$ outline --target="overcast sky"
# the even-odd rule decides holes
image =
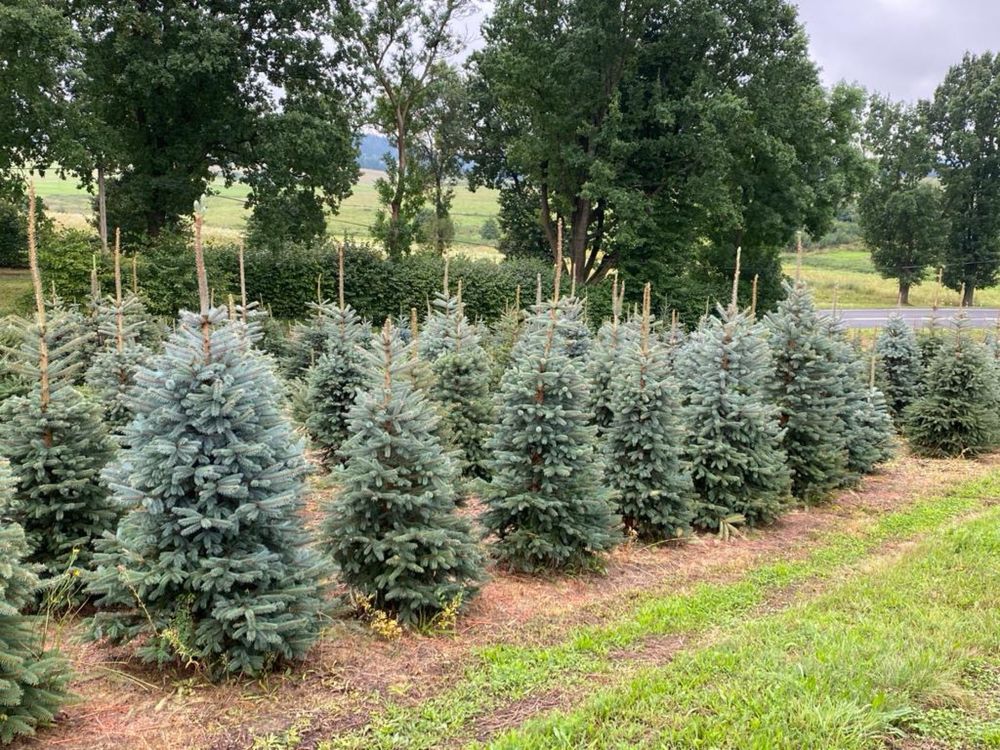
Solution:
[[[829,84],[844,79],[898,99],[911,100],[930,97],[952,64],[960,61],[965,51],[981,52],[1000,49],[1000,0],[797,0],[801,18],[809,35],[813,57],[823,70],[824,81]]]
[[[960,61],[965,51],[979,52],[1000,50],[1000,0],[794,0],[811,41],[812,57],[821,66],[824,83],[832,84],[842,80],[859,83],[869,90],[907,101],[931,97],[950,66]],[[463,25],[472,48],[481,45],[477,24],[492,10],[490,0],[479,0],[479,11]]]

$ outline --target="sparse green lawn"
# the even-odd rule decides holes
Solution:
[[[869,253],[858,245],[810,252],[803,255],[802,277],[812,290],[819,304],[829,306],[835,302],[842,307],[892,307],[898,303],[898,286],[895,281],[881,278],[872,266]],[[929,276],[925,282],[911,289],[910,302],[912,306],[931,307],[937,299],[940,306],[958,306],[959,293],[942,287],[939,291],[937,281]],[[976,291],[975,305],[985,307],[1000,307],[1000,286]],[[787,254],[783,256],[784,273],[793,278],[796,271],[795,254]]]
[[[485,221],[497,215],[497,191],[482,189],[472,193],[461,184],[456,187],[452,215],[456,228],[456,249],[467,255],[485,255],[495,257],[496,253],[480,235],[480,230]],[[36,188],[48,209],[61,223],[72,226],[84,227],[92,212],[92,196],[78,187],[74,181],[61,179],[51,171],[43,178],[36,178]],[[339,214],[330,218],[327,226],[337,235],[347,234],[361,238],[368,237],[368,227],[374,220],[377,202],[374,184],[380,172],[365,169],[352,194],[342,205]],[[243,207],[247,188],[238,184],[226,188],[220,183],[214,188],[218,194],[208,197],[206,204],[205,226],[210,234],[219,237],[236,237],[245,225],[247,212]]]
[[[30,289],[31,285],[28,270],[6,269],[0,268],[0,317],[18,312],[17,303]]]

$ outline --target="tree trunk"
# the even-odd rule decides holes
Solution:
[[[903,306],[909,306],[909,296],[911,285],[910,283],[905,283],[901,281],[899,284],[899,304]]]
[[[105,176],[103,165],[98,165],[97,173],[98,175],[98,203],[99,225],[99,233],[102,249],[102,255],[106,256],[109,250],[108,243]]]
[[[573,276],[577,284],[582,286],[587,280],[587,269],[586,256],[588,232],[591,219],[591,201],[587,198],[578,197],[575,201],[575,205],[571,219],[569,256],[571,260]]]
[[[964,287],[964,292],[962,297],[961,306],[964,307],[970,307],[973,305],[973,301],[975,288],[974,281],[966,280]]]

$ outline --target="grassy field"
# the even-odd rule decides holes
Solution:
[[[463,252],[472,255],[495,255],[495,250],[479,235],[483,223],[497,215],[497,191],[481,189],[473,193],[460,184],[456,189],[452,215],[456,229],[455,246]],[[52,172],[41,178],[36,178],[36,186],[39,196],[43,198],[49,210],[60,223],[71,226],[84,226],[91,214],[92,196],[78,187],[74,181],[64,180]],[[338,215],[330,217],[328,224],[331,232],[364,238],[368,236],[368,227],[374,220],[377,202],[374,184],[381,172],[363,169],[360,180],[355,186],[352,194],[342,205]],[[208,197],[206,204],[205,226],[209,235],[236,238],[244,228],[248,212],[242,207],[247,192],[245,187],[238,184],[228,187],[219,184],[213,188],[217,194]]]
[[[895,281],[881,278],[872,265],[869,253],[861,247],[848,246],[839,248],[804,253],[802,265],[802,276],[812,290],[818,302],[823,305],[832,305],[835,299],[838,306],[859,308],[896,306],[898,297],[898,286]],[[939,289],[936,279],[930,279],[910,290],[910,305],[920,307],[930,307],[937,301],[940,306],[959,306],[959,293],[945,288]],[[1000,307],[1000,286],[976,291],[975,304],[982,307]],[[789,276],[794,277],[796,266],[795,254],[783,255],[783,271]]]
[[[859,488],[823,506],[791,512],[776,525],[728,543],[707,536],[677,547],[627,545],[612,556],[605,574],[539,578],[507,575],[498,570],[453,629],[415,633],[387,640],[362,622],[335,620],[307,663],[256,682],[212,685],[195,672],[145,669],[118,653],[76,640],[77,623],[63,623],[60,640],[80,673],[75,686],[81,697],[57,726],[41,734],[34,746],[93,749],[118,747],[301,750],[476,748],[797,748],[928,750],[1000,747],[1000,460],[999,456],[975,461],[933,461],[903,457]]]

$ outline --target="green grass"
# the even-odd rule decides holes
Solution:
[[[847,308],[894,307],[898,300],[898,284],[893,280],[881,278],[874,269],[868,251],[856,246],[804,253],[802,263],[802,277],[812,290],[819,305],[831,306],[835,299],[838,306]],[[940,306],[958,306],[959,293],[948,289],[939,289],[936,280],[930,279],[910,290],[910,304],[919,307],[931,307],[937,299]],[[1000,307],[1000,286],[975,291],[975,305],[985,307]],[[795,277],[796,261],[794,254],[785,254],[782,259],[784,273],[791,277]]]
[[[497,191],[483,189],[471,192],[461,185],[456,186],[452,217],[456,227],[455,248],[465,254],[495,256],[496,252],[479,234],[484,221],[497,216]],[[61,223],[72,226],[83,227],[92,214],[92,196],[78,187],[75,181],[62,179],[51,171],[43,178],[36,178],[36,190],[50,211]],[[338,236],[345,234],[363,238],[368,236],[367,228],[373,221],[378,202],[374,187],[375,181],[381,173],[373,170],[364,170],[350,197],[343,202],[338,215],[329,217],[328,228]],[[225,188],[220,182],[212,188],[216,194],[207,197],[205,220],[206,232],[219,237],[237,237],[244,227],[248,213],[243,207],[247,192],[245,186],[238,184]]]
[[[529,749],[577,747],[602,748],[681,747],[859,750],[880,747],[888,736],[905,732],[947,742],[950,748],[1000,748],[1000,534],[1000,508],[993,508],[982,516],[934,533],[901,560],[877,566],[826,594],[775,615],[749,620],[715,646],[678,655],[669,666],[645,669],[624,684],[597,694],[578,709],[538,719],[494,742],[491,747]],[[983,691],[993,692],[988,701],[976,701]]]
[[[19,312],[18,303],[31,288],[30,276],[27,270],[7,269],[0,268],[0,317]]]
[[[861,533],[835,533],[801,559],[781,559],[753,568],[733,583],[704,583],[684,592],[652,591],[601,625],[575,628],[559,643],[545,647],[498,645],[479,650],[462,679],[444,693],[414,707],[389,701],[365,728],[355,733],[332,738],[320,746],[326,750],[353,748],[432,748],[456,738],[467,738],[477,719],[509,703],[554,689],[588,692],[597,676],[621,678],[621,664],[615,652],[637,646],[650,637],[676,635],[696,638],[710,631],[740,628],[753,611],[782,590],[811,581],[837,582],[844,577],[846,567],[857,563],[886,543],[903,540],[941,528],[959,516],[981,507],[984,498],[1000,494],[1000,472],[985,479],[966,483],[945,497],[923,498],[908,509],[874,519]],[[584,732],[591,720],[569,714],[558,731]],[[543,728],[529,729],[525,741],[544,743],[543,739],[561,736]],[[584,733],[579,740],[553,744],[560,747],[585,747],[591,739]],[[502,742],[505,747],[531,747],[511,738]]]

